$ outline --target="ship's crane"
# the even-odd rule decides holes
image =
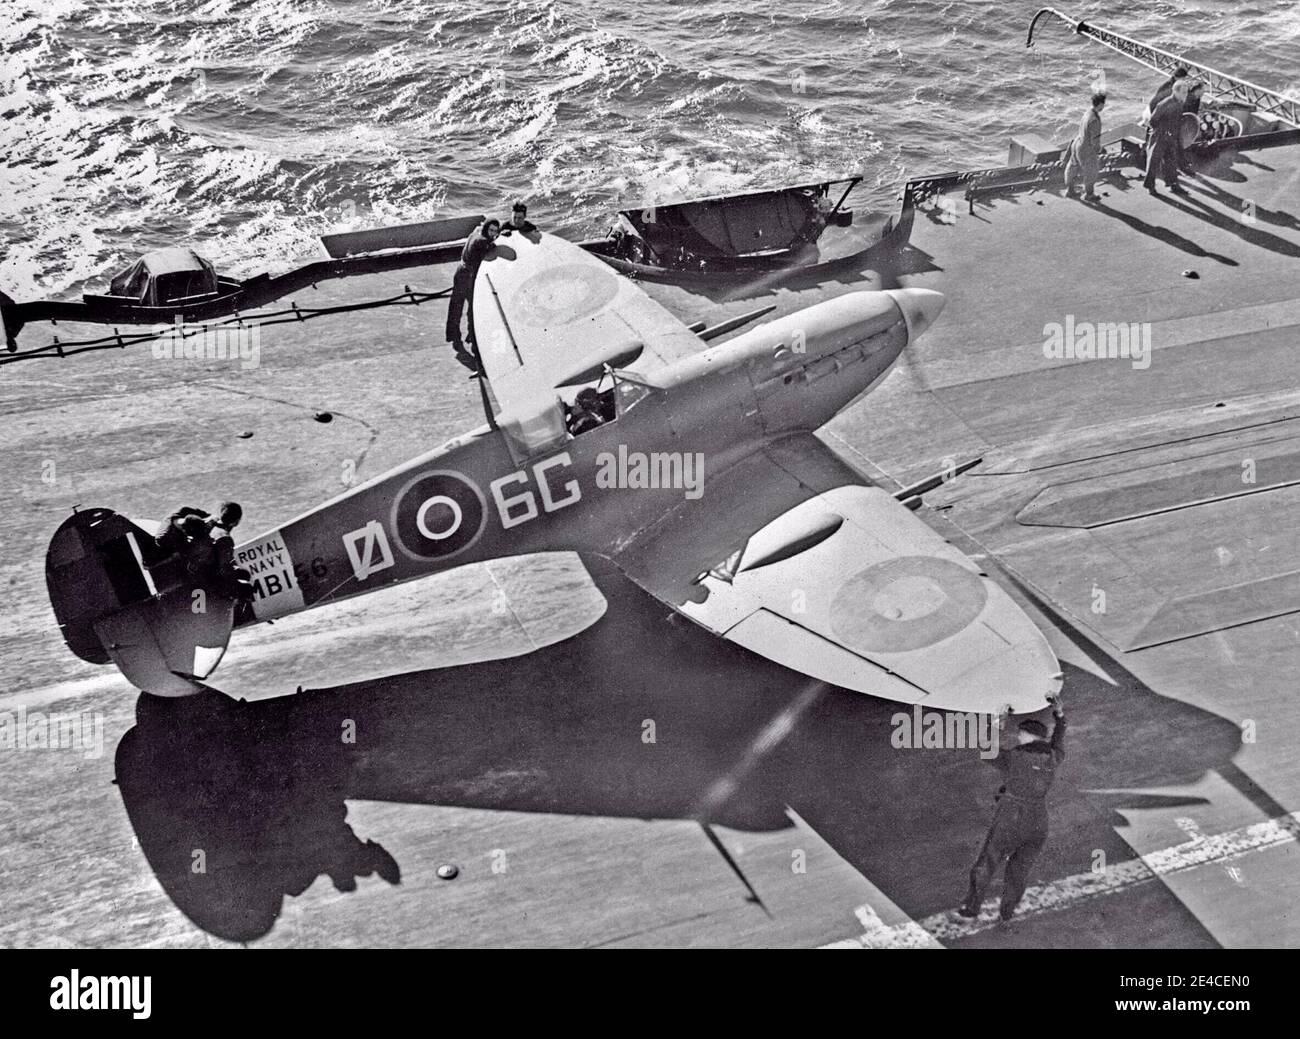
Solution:
[[[1261,112],[1274,115],[1294,126],[1300,126],[1300,101],[1159,48],[1069,16],[1051,7],[1044,7],[1036,13],[1029,27],[1026,46],[1033,47],[1035,30],[1041,18],[1050,15],[1066,23],[1076,34],[1094,40],[1127,57],[1154,70],[1169,75],[1178,67],[1185,67],[1189,74],[1204,81],[1207,87],[1222,100],[1232,100],[1252,107]]]

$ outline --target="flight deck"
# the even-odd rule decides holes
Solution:
[[[1083,205],[1049,183],[967,198],[959,185],[918,205],[906,248],[846,267],[699,285],[645,282],[648,293],[684,321],[713,324],[772,304],[772,319],[851,290],[908,287],[942,290],[946,312],[876,389],[818,433],[845,461],[890,491],[979,456],[981,464],[929,494],[918,516],[980,563],[1039,626],[1063,664],[1069,752],[1049,800],[1052,834],[1013,923],[954,915],[991,815],[996,776],[974,749],[918,752],[891,745],[899,705],[827,686],[710,636],[613,571],[564,552],[476,564],[239,634],[207,694],[172,702],[139,696],[117,672],[72,660],[50,615],[42,577],[48,535],[73,506],[112,500],[159,519],[181,502],[240,499],[249,529],[265,529],[462,432],[478,420],[479,392],[442,341],[443,303],[406,307],[337,335],[290,323],[262,335],[259,363],[159,361],[146,345],[6,369],[0,392],[6,439],[0,486],[12,505],[0,575],[6,588],[1,710],[21,719],[60,711],[103,716],[102,753],[15,752],[0,759],[6,854],[0,943],[8,945],[315,946],[1293,947],[1300,944],[1300,770],[1296,678],[1300,657],[1300,152],[1297,145],[1217,151],[1184,178],[1185,195],[1148,194],[1131,164],[1099,182],[1100,203]],[[1054,329],[1123,325],[1148,338],[1146,357],[1050,356]],[[343,303],[392,291],[380,273],[319,287],[319,301]],[[452,279],[448,263],[420,271],[421,288],[438,290]]]

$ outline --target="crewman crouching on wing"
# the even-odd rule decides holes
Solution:
[[[458,362],[473,371],[477,371],[477,363],[473,355],[466,350],[461,332],[461,320],[467,304],[469,308],[470,341],[473,345],[473,318],[472,299],[474,282],[480,265],[493,245],[501,230],[500,221],[494,217],[485,221],[467,240],[453,278],[452,290],[449,302],[446,329],[446,339],[451,344]]]
[[[1066,726],[1064,709],[1058,698],[1053,700],[1054,728],[1049,742],[1046,727],[1033,718],[1019,724],[1019,744],[1007,750],[1005,742],[998,744],[1003,748],[994,761],[1004,775],[1004,782],[997,796],[995,816],[979,856],[971,871],[968,896],[957,912],[972,919],[979,914],[985,891],[1002,864],[1006,863],[1000,913],[1003,922],[1011,918],[1025,891],[1029,873],[1048,836],[1046,797],[1065,754],[1064,741]],[[1004,735],[1007,714],[1003,713],[1001,723]]]

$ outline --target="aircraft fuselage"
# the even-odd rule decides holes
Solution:
[[[518,458],[504,430],[481,427],[360,486],[237,549],[237,563],[250,571],[255,593],[250,620],[267,620],[472,562],[544,551],[613,552],[678,504],[688,506],[707,493],[706,481],[775,438],[818,428],[875,384],[942,303],[937,294],[906,290],[895,293],[854,292],[787,316],[621,386],[618,417],[534,457]]]

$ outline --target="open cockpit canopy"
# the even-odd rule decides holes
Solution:
[[[478,271],[473,303],[473,329],[481,365],[496,408],[497,420],[518,460],[559,448],[571,434],[568,408],[584,386],[605,387],[608,422],[654,391],[654,382],[645,383],[646,373],[698,352],[703,342],[687,326],[633,284],[576,245],[545,233],[499,240]]]
[[[564,401],[556,394],[546,395],[540,394],[531,400],[519,402],[498,416],[498,426],[504,433],[513,458],[520,463],[537,456],[559,449],[569,437]]]
[[[557,392],[542,392],[503,411],[497,416],[497,424],[504,434],[512,456],[519,463],[558,450],[582,430],[575,427],[573,404],[581,390],[590,388],[596,392],[602,424],[620,419],[638,403],[660,390],[642,379],[614,369],[608,369],[600,378],[584,386],[566,385],[562,395]]]

